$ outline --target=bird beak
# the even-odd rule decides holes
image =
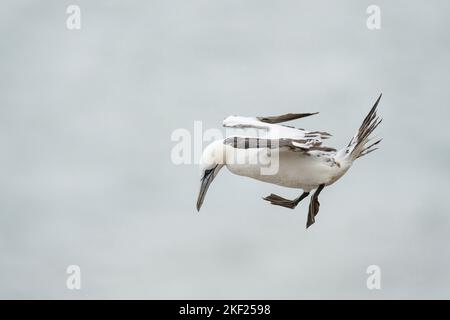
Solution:
[[[211,183],[214,179],[215,175],[214,176],[215,168],[211,170],[204,173],[206,174],[202,177],[200,189],[197,201],[197,211],[200,211],[200,209],[202,205],[207,191]]]

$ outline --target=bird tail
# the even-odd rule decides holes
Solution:
[[[356,133],[352,138],[346,148],[342,149],[345,153],[344,157],[352,161],[356,160],[358,158],[368,154],[378,149],[375,146],[380,143],[382,139],[379,139],[374,142],[370,143],[373,140],[370,136],[377,127],[383,120],[377,116],[377,107],[382,95],[381,93],[374,105],[364,120],[360,127]]]

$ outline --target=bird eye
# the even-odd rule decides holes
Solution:
[[[210,169],[205,170],[204,175],[202,179],[204,179],[212,173],[210,172],[213,172],[217,166],[215,167],[214,167]]]

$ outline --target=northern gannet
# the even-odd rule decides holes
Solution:
[[[302,189],[303,193],[294,200],[289,200],[275,194],[271,194],[263,199],[275,205],[293,209],[315,189],[310,202],[306,228],[312,225],[319,210],[320,203],[318,197],[323,188],[332,184],[342,177],[352,165],[355,160],[377,149],[373,148],[382,140],[377,140],[369,144],[371,134],[382,121],[376,114],[378,104],[381,98],[381,93],[374,105],[347,146],[339,150],[321,145],[323,140],[331,137],[329,133],[318,131],[311,131],[278,124],[284,122],[313,115],[318,113],[300,113],[269,117],[250,117],[230,116],[223,121],[223,126],[235,128],[250,128],[262,130],[266,133],[263,137],[243,136],[232,136],[225,139],[215,141],[206,147],[200,160],[201,182],[197,203],[197,211],[201,208],[206,193],[211,183],[223,166],[235,174],[286,187]],[[275,172],[263,172],[267,165],[272,162],[277,164]]]

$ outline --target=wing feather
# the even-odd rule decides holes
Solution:
[[[286,138],[276,139],[272,139],[249,137],[245,137],[233,136],[235,137],[230,137],[224,140],[224,144],[232,146],[234,148],[241,149],[264,148],[275,149],[279,149],[286,148],[292,151],[296,151],[306,153],[310,151],[336,152],[336,149],[329,147],[322,146],[321,143],[314,140],[308,139],[292,139]]]
[[[322,140],[329,138],[331,134],[321,131],[308,131],[304,129],[278,124],[278,123],[301,118],[313,115],[318,113],[290,113],[284,115],[268,117],[253,117],[231,116],[227,117],[223,122],[223,126],[233,128],[241,128],[246,129],[251,128],[260,130],[262,129],[264,133],[259,133],[257,137],[232,137],[226,140],[226,144],[230,145],[236,148],[246,148],[250,145],[254,148],[258,148],[265,145],[274,146],[291,150],[298,151],[318,150],[326,152],[335,152],[334,148],[322,146]]]
[[[307,117],[313,115],[318,114],[318,112],[313,112],[315,113],[290,113],[277,116],[257,117],[258,120],[264,122],[272,124],[274,124],[289,121],[301,118]]]

